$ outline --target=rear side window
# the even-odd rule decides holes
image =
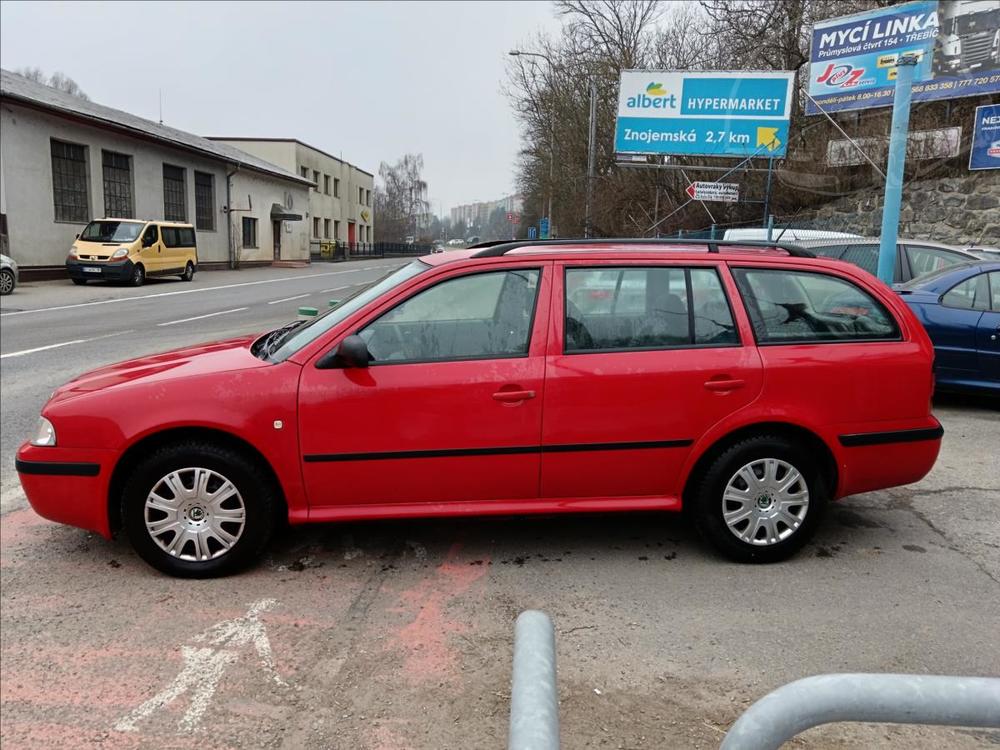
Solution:
[[[193,228],[189,227],[173,227],[165,226],[161,228],[163,242],[165,246],[172,248],[177,247],[193,247],[195,244],[195,234]]]
[[[161,234],[163,243],[166,247],[170,248],[179,246],[178,235],[178,230],[174,227],[161,227]]]
[[[679,348],[698,346],[729,346],[740,345],[729,305],[716,270],[708,268],[656,267],[605,268],[571,268],[566,270],[565,289],[564,352],[571,353]]]
[[[991,290],[992,310],[1000,312],[1000,271],[997,271],[988,273]]]
[[[785,344],[898,339],[900,335],[896,322],[884,306],[855,284],[840,278],[821,273],[765,269],[737,268],[733,272],[753,325],[759,344]]]
[[[930,273],[967,260],[963,255],[939,248],[919,246],[907,246],[906,251],[913,277],[915,277]]]
[[[986,274],[982,273],[961,282],[948,291],[941,300],[942,304],[949,307],[974,310],[990,310],[990,285]]]
[[[879,250],[879,246],[875,244],[868,244],[864,245],[850,245],[839,259],[859,267],[865,270],[873,275],[877,275],[877,270]]]

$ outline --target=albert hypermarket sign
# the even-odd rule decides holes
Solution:
[[[615,141],[615,151],[621,153],[717,156],[784,156],[786,152],[794,76],[791,71],[715,71],[709,72],[628,70],[621,73]]]

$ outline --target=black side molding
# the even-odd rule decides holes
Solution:
[[[846,447],[855,447],[897,443],[914,442],[940,439],[944,433],[943,427],[939,426],[935,427],[881,432],[851,434],[838,436],[840,443]]]
[[[96,463],[72,462],[25,461],[20,459],[15,459],[15,467],[17,472],[22,474],[39,475],[72,476],[98,476],[100,469],[100,465]]]

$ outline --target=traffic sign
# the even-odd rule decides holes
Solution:
[[[537,237],[537,227],[532,226],[528,228],[528,240],[535,240]]]
[[[629,70],[621,73],[615,143],[615,151],[619,153],[696,155],[711,156],[758,156],[781,157],[786,153],[794,76],[790,71],[761,72],[741,71],[698,72],[682,71],[643,71]]]
[[[550,235],[550,220],[547,216],[540,219],[539,226],[539,238],[544,240],[549,239]]]
[[[520,222],[520,214],[514,213],[509,211],[506,215],[507,220],[509,223],[516,224]]]
[[[739,188],[738,183],[727,183],[698,181],[689,184],[685,191],[692,200],[723,202],[738,202],[739,196]]]

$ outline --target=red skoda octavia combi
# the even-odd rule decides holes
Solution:
[[[919,322],[889,288],[853,265],[818,257],[792,246],[609,240],[499,244],[425,257],[401,267],[318,318],[267,333],[144,357],[91,372],[58,389],[43,409],[37,435],[19,449],[16,466],[27,497],[41,516],[109,535],[122,528],[140,556],[161,571],[180,576],[212,576],[232,571],[259,556],[280,519],[296,523],[383,518],[637,510],[688,511],[701,534],[725,556],[748,563],[784,559],[810,539],[828,500],[917,481],[932,469],[943,432],[930,410],[933,349]]]

